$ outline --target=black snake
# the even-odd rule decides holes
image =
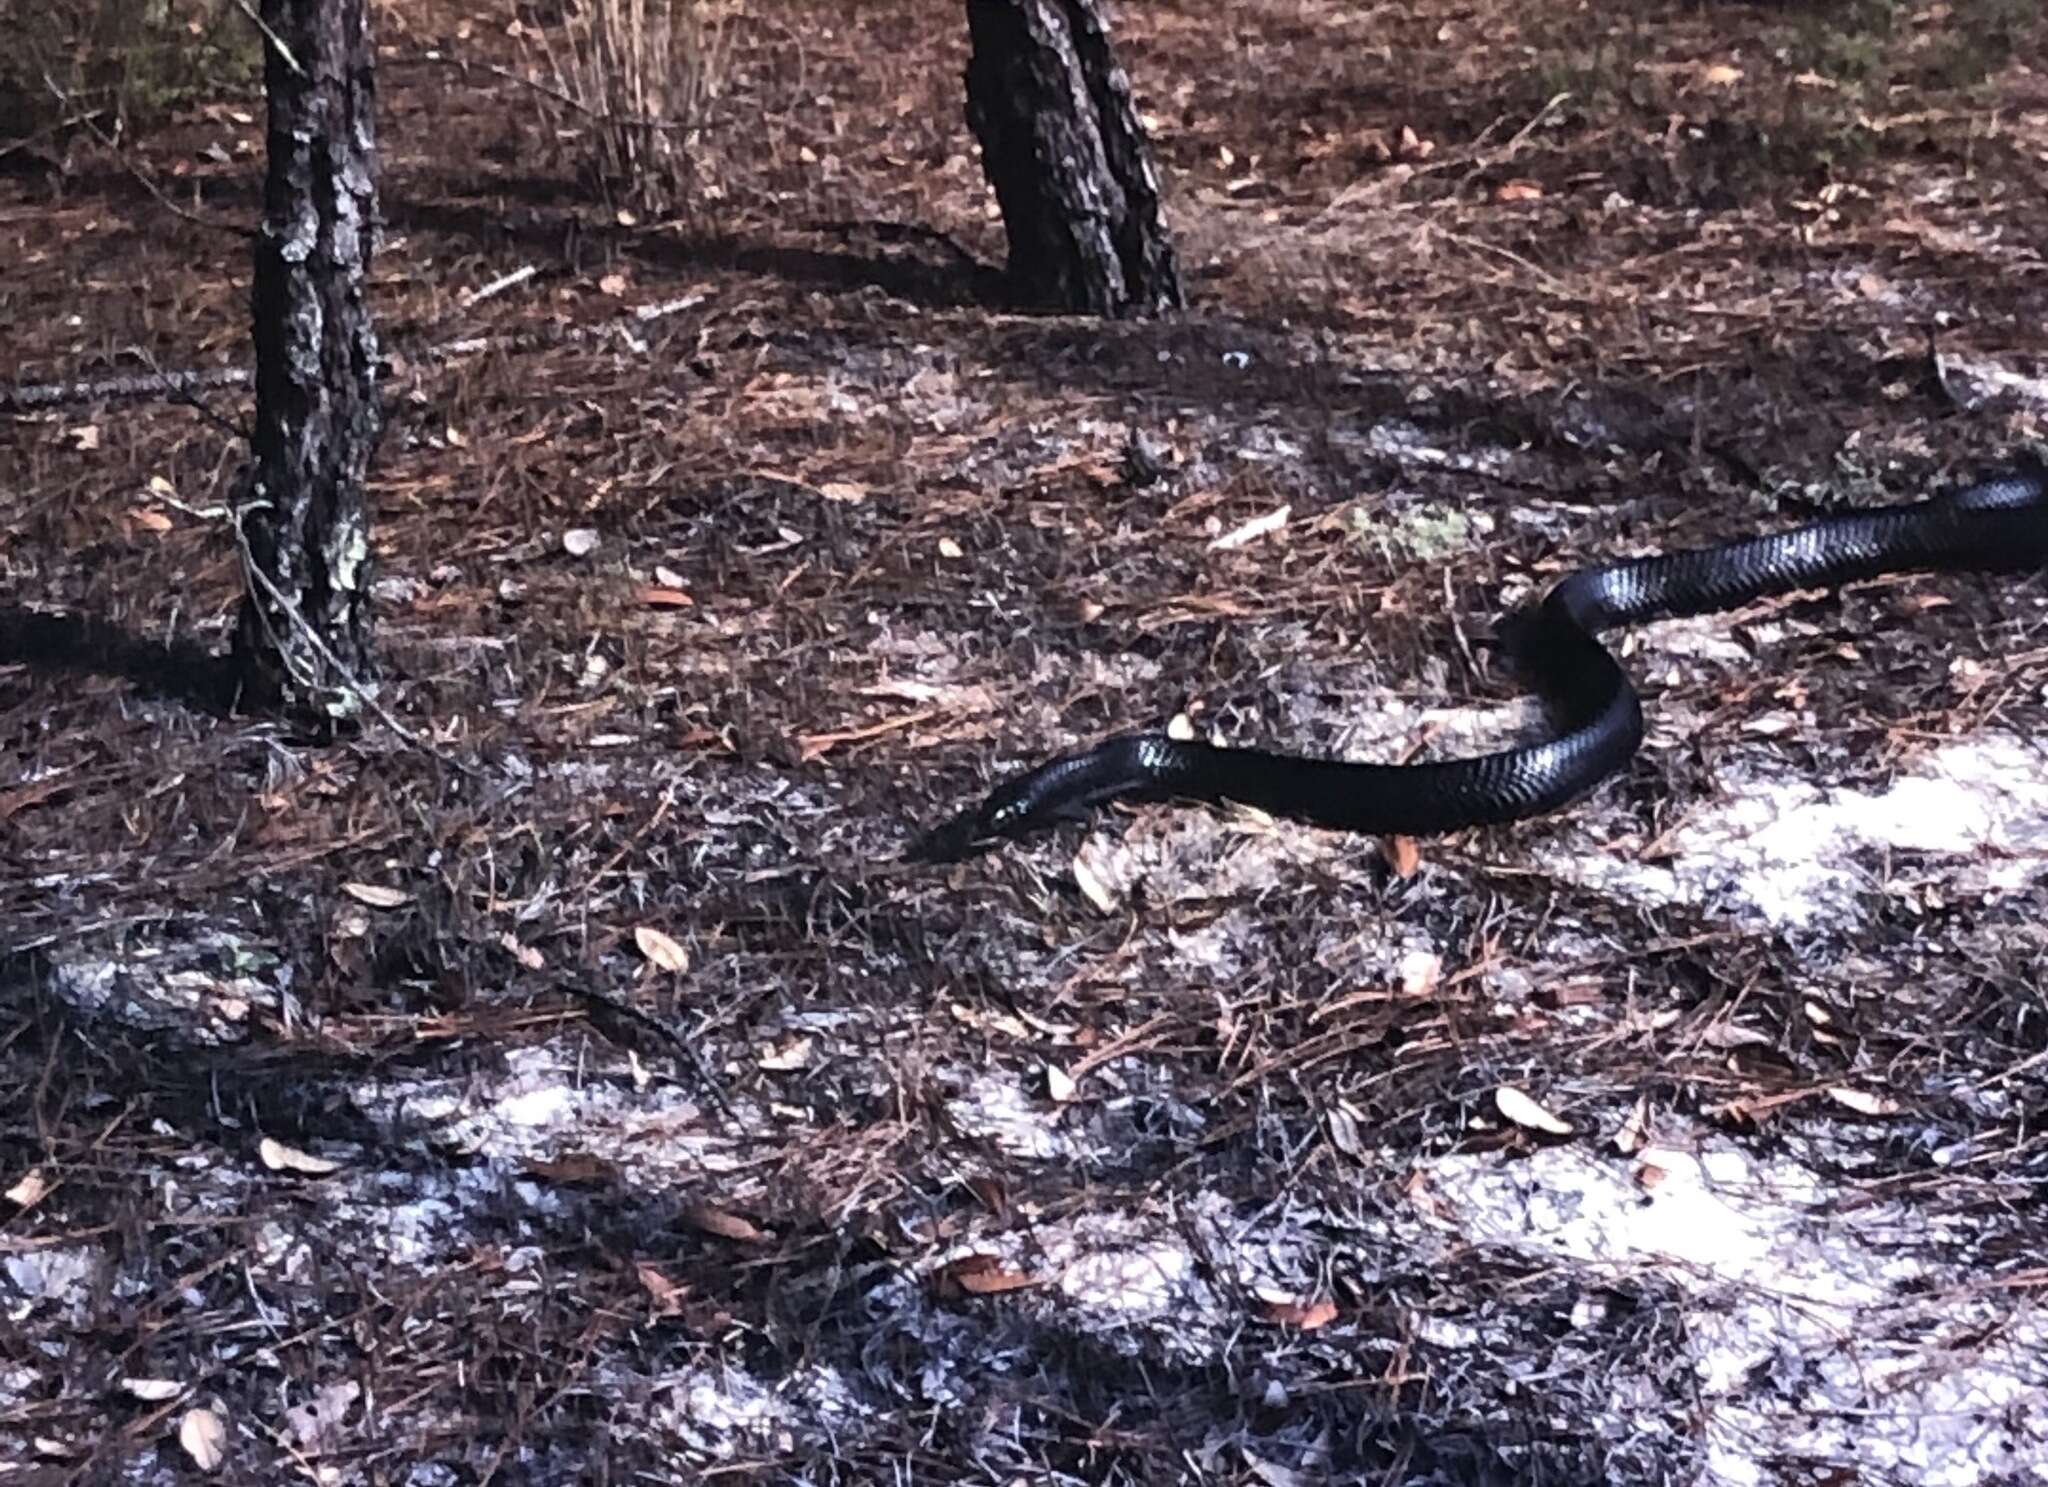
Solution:
[[[1001,783],[980,803],[927,834],[913,850],[928,860],[952,860],[995,840],[1016,837],[1117,798],[1233,801],[1319,826],[1359,832],[1422,835],[1515,820],[1554,810],[1626,764],[1642,740],[1640,698],[1625,671],[1596,636],[1624,624],[1725,610],[1763,597],[1909,571],[2018,571],[2048,567],[2048,468],[2036,464],[1915,504],[1837,515],[1773,535],[1580,570],[1558,581],[1534,608],[1517,616],[1508,633],[1514,659],[1550,707],[1558,731],[1544,741],[1468,759],[1401,765],[1359,763],[1181,741],[1157,730],[1119,735],[1081,752],[1064,755]]]

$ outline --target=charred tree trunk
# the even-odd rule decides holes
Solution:
[[[968,116],[1006,225],[1011,281],[1027,302],[1051,308],[1106,314],[1141,313],[1175,308],[1184,303],[1175,258],[1161,219],[1158,180],[1126,75],[1114,56],[1101,0],[966,0],[973,53],[967,71]]]
[[[364,0],[262,0],[268,112],[264,222],[256,242],[253,309],[257,404],[252,459],[241,517],[251,572],[236,642],[246,696],[256,704],[338,719],[352,714],[361,702],[353,682],[368,682],[373,661],[369,607],[370,553],[364,481],[382,424],[376,380],[379,350],[364,291],[377,223],[373,61]]]

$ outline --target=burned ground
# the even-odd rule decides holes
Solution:
[[[961,116],[964,26],[899,3],[800,4],[737,22],[732,85],[690,222],[623,226],[542,144],[524,91],[425,54],[519,63],[506,21],[430,5],[381,16],[388,222],[375,303],[398,368],[374,488],[385,703],[402,725],[323,745],[235,712],[219,666],[240,587],[233,541],[209,518],[242,455],[236,392],[0,417],[0,1305],[0,1458],[24,1480],[165,1482],[193,1473],[178,1432],[196,1407],[226,1423],[225,1480],[371,1482],[2039,1482],[2048,1451],[2048,1329],[2043,1329],[2048,821],[2048,595],[2039,579],[1898,578],[1628,636],[1652,723],[1639,761],[1561,817],[1399,849],[1209,809],[1146,807],[944,869],[901,861],[907,843],[1012,766],[1181,711],[1213,737],[1385,758],[1482,747],[1534,722],[1482,642],[1505,607],[1583,562],[1729,538],[1854,504],[1911,499],[2042,437],[2048,103],[2037,16],[2000,4],[1880,7],[1890,30],[1850,55],[1800,7],[1650,6],[1617,31],[1563,9],[1130,6],[1120,35],[1157,142],[1194,308],[1161,322],[1102,324],[1015,313],[990,271],[1000,245]],[[0,294],[15,385],[240,361],[260,133],[243,98],[191,109],[131,149],[0,160]],[[494,334],[514,339],[443,360],[426,347]],[[1126,458],[1134,436],[1163,451],[1156,480]],[[528,264],[533,278],[470,304],[464,295]]]

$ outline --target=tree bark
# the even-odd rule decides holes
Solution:
[[[1011,282],[1029,304],[1099,314],[1146,313],[1176,308],[1184,302],[1175,257],[1161,219],[1158,180],[1125,73],[1115,59],[1101,0],[966,0],[973,53],[966,73],[968,117],[1006,225]]]
[[[256,241],[253,304],[257,416],[241,520],[251,572],[235,646],[248,701],[337,720],[354,714],[374,668],[368,603],[371,563],[364,481],[383,424],[377,386],[378,346],[364,291],[377,226],[373,59],[364,0],[262,0],[268,110],[264,222]]]

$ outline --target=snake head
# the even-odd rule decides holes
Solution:
[[[981,803],[951,818],[923,836],[912,849],[914,859],[937,862],[955,861],[999,841],[1018,838],[1053,824],[1083,816],[1091,806],[1130,789],[1124,755],[1133,740],[1116,739],[1086,752],[1064,756],[997,784]]]

